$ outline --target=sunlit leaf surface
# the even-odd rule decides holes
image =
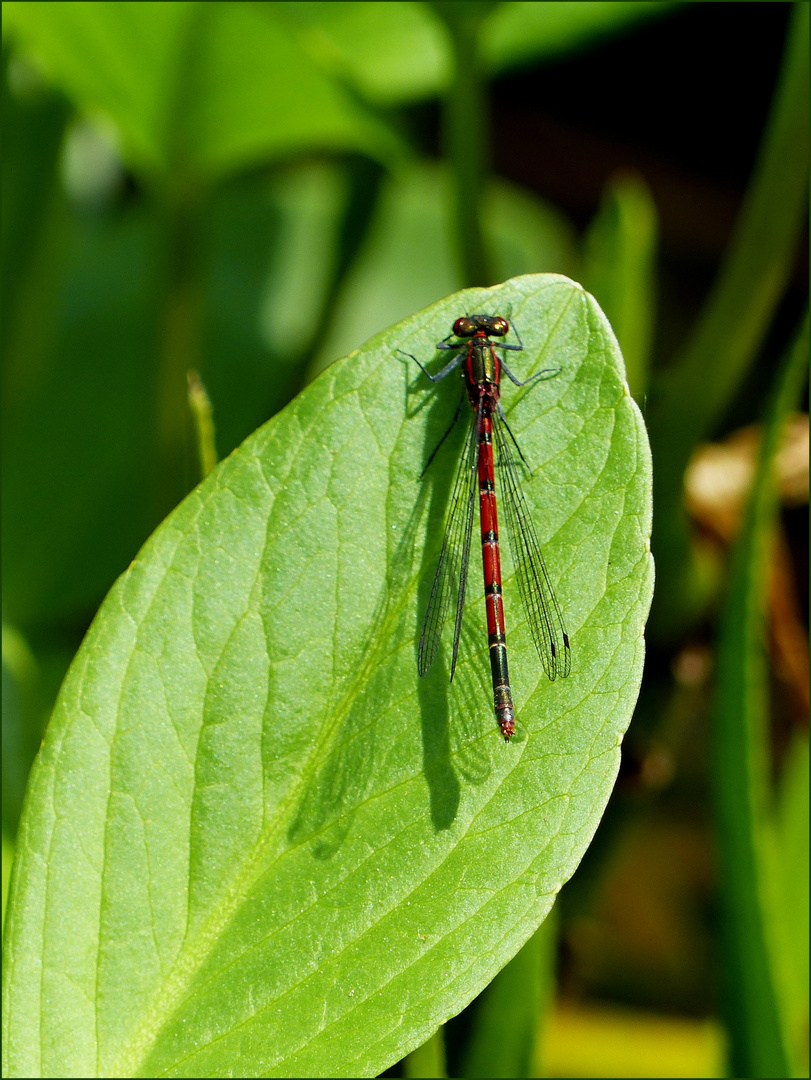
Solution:
[[[4,1052],[9,1075],[244,1076],[373,1076],[418,1045],[477,994],[535,930],[585,851],[611,791],[642,674],[644,622],[651,597],[650,466],[645,428],[627,389],[615,339],[593,299],[566,277],[537,275],[451,297],[403,321],[332,367],[218,467],[161,526],[110,592],[68,674],[29,785],[6,927]],[[525,488],[572,641],[572,675],[551,685],[543,673],[523,622],[510,565],[505,566],[506,615],[518,719],[516,738],[505,746],[493,716],[480,570],[474,565],[457,674],[449,687],[447,649],[424,681],[416,676],[416,642],[438,550],[458,439],[450,438],[421,485],[416,478],[457,406],[460,386],[431,387],[398,348],[434,364],[434,347],[460,313],[509,312],[526,344],[510,365],[521,377],[554,366],[560,375],[527,390],[504,389],[505,410],[534,473]]]

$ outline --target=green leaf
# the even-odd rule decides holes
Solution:
[[[426,3],[402,2],[398,0],[365,0],[361,3],[307,0],[303,2],[282,2],[264,5],[287,14],[291,31],[315,63],[351,84],[366,100],[387,107],[437,94],[448,84],[451,64],[448,42],[439,21]]]
[[[676,3],[653,0],[619,0],[615,2],[547,2],[512,1],[499,4],[490,19],[482,43],[483,50],[491,68],[500,72],[520,64],[554,57],[584,49],[610,36],[632,28],[641,21],[661,16],[676,7]]]
[[[713,707],[713,773],[721,873],[722,930],[725,949],[725,1001],[733,1076],[798,1076],[792,1067],[790,1037],[794,1008],[785,999],[785,983],[781,986],[781,932],[777,924],[787,913],[785,901],[778,898],[781,870],[776,850],[771,792],[764,609],[771,540],[778,501],[772,474],[781,426],[794,407],[807,374],[808,317],[780,368],[766,418],[758,468],[742,526],[734,548],[718,644],[718,668]]]
[[[9,350],[11,341],[19,337],[25,320],[21,315],[32,300],[37,320],[41,312],[41,296],[30,298],[30,273],[48,226],[52,223],[58,173],[57,164],[70,111],[69,104],[59,95],[46,92],[42,86],[31,87],[28,92],[14,93],[10,89],[9,51],[6,47],[3,51],[2,82],[3,132],[2,179],[2,309],[4,351]]]
[[[776,853],[776,887],[774,891],[778,906],[778,914],[774,924],[776,943],[778,978],[784,1010],[784,1021],[789,1049],[795,1065],[795,1075],[808,1075],[809,975],[809,746],[807,733],[796,731],[788,749],[781,779],[775,825]]]
[[[442,94],[448,89],[452,68],[450,42],[440,22],[427,3],[366,0],[362,2],[307,2],[263,4],[286,14],[302,48],[325,70],[351,83],[366,100],[387,107]],[[486,21],[481,43],[487,71],[501,72],[521,64],[578,50],[648,18],[656,17],[676,5],[666,2],[632,2],[567,3],[535,2],[499,3]]]
[[[194,4],[187,2],[169,4],[151,3],[125,5],[104,3],[90,5],[53,3],[19,3],[11,1],[4,8],[5,28],[23,50],[32,52],[51,80],[84,110],[102,110],[116,121],[130,159],[144,167],[159,168],[165,157],[165,119],[171,93],[172,71]]]
[[[148,506],[155,482],[147,464],[153,458],[155,338],[149,281],[151,225],[141,209],[102,226],[63,209],[33,274],[31,299],[41,301],[37,314],[19,321],[22,330],[4,355],[7,391],[4,402],[4,601],[7,617],[24,629],[52,620],[88,619],[115,576],[125,567],[156,521]]]
[[[643,400],[647,386],[655,305],[655,271],[658,225],[658,217],[650,190],[641,175],[631,172],[620,172],[611,177],[604,192],[600,211],[591,224],[587,238],[584,284],[595,296],[611,322],[623,352],[631,391],[638,403]]]
[[[156,263],[158,220],[147,203],[117,213],[92,217],[65,207],[33,264],[31,295],[26,297],[19,333],[7,335],[4,359],[3,436],[3,563],[5,615],[26,631],[54,622],[86,625],[107,590],[173,503],[166,503],[162,474],[153,467],[160,354],[157,346],[163,267]],[[219,186],[208,203],[200,243],[203,267],[201,375],[213,401],[218,451],[227,455],[256,426],[289,401],[290,357],[319,315],[338,226],[342,195],[340,171],[313,167],[266,178],[254,175]],[[306,241],[312,259],[297,262],[290,257]],[[189,456],[189,488],[198,477],[195,460]]]
[[[651,597],[650,464],[644,425],[627,389],[616,340],[593,299],[569,279],[539,274],[449,297],[398,324],[331,368],[219,466],[165,521],[108,595],[64,683],[26,794],[5,935],[4,1054],[9,1075],[374,1076],[425,1041],[484,987],[535,931],[593,835],[617,775],[620,743],[636,701],[644,656],[643,628]],[[505,390],[505,410],[534,472],[524,485],[572,642],[572,674],[552,685],[540,669],[507,565],[505,595],[519,731],[504,745],[494,722],[479,569],[474,565],[459,664],[449,686],[447,649],[424,681],[416,675],[416,644],[439,547],[455,452],[446,444],[421,485],[416,479],[458,403],[458,386],[431,387],[399,349],[428,360],[460,311],[510,311],[526,345],[511,364],[521,377],[554,365],[561,374],[534,388]]]
[[[257,10],[256,5],[225,3],[11,3],[4,6],[4,21],[19,42],[36,57],[51,78],[83,111],[102,111],[116,122],[129,163],[143,172],[166,179],[178,170],[196,180],[217,178],[255,163],[314,149],[361,152],[389,163],[404,152],[397,137],[316,65],[272,12]]]

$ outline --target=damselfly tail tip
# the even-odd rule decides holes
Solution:
[[[498,724],[505,742],[509,742],[515,730],[515,718],[514,709],[507,707],[503,707],[497,715]]]

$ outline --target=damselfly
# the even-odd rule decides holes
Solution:
[[[500,492],[506,510],[507,530],[521,597],[528,620],[531,635],[549,680],[567,676],[570,671],[570,644],[522,488],[520,471],[512,449],[530,471],[505,417],[500,400],[500,380],[502,370],[518,388],[558,375],[558,369],[546,369],[521,382],[497,355],[495,349],[521,351],[524,347],[514,328],[519,344],[492,341],[506,336],[512,327],[506,318],[481,314],[461,317],[454,322],[451,334],[436,345],[439,350],[457,350],[454,358],[434,376],[412,356],[426,376],[436,384],[461,365],[465,388],[474,415],[453,486],[448,520],[419,644],[418,670],[421,677],[428,672],[436,656],[445,619],[454,599],[456,609],[451,668],[451,681],[456,667],[468,571],[476,489],[479,493],[482,556],[489,645],[496,719],[506,742],[515,730],[515,713],[508,671],[495,481],[498,475]],[[458,419],[465,397],[461,397],[455,418],[426,463],[426,471]],[[493,442],[497,451],[494,469]]]

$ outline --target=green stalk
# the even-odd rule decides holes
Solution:
[[[479,49],[480,31],[486,17],[495,5],[490,2],[436,2],[431,5],[443,21],[450,35],[453,61],[452,80],[445,102],[444,131],[446,154],[450,167],[453,190],[453,220],[456,249],[464,287],[493,285],[495,280],[483,228],[482,204],[485,182],[488,171],[489,126],[482,61]]]
[[[159,195],[158,279],[160,283],[161,324],[156,411],[156,434],[157,474],[160,478],[159,513],[164,514],[181,500],[193,485],[190,463],[193,450],[187,398],[187,372],[200,369],[202,349],[201,331],[203,306],[201,237],[202,199],[190,184],[183,195],[180,184],[169,184]]]
[[[187,372],[200,369],[202,356],[204,222],[209,194],[208,184],[196,164],[192,148],[195,139],[189,128],[189,117],[195,114],[191,102],[198,92],[199,58],[209,27],[211,8],[207,5],[192,5],[179,46],[180,52],[173,79],[167,87],[169,106],[166,110],[165,131],[167,166],[165,174],[156,179],[156,198],[159,235],[156,279],[160,284],[161,325],[156,412],[157,474],[160,478],[159,509],[162,516],[188,493],[194,483],[191,463],[194,452],[187,397]]]
[[[770,891],[775,885],[773,810],[769,779],[770,767],[764,606],[777,499],[773,476],[773,464],[782,423],[797,400],[806,371],[808,348],[808,320],[782,367],[766,419],[758,469],[738,541],[733,552],[728,593],[723,614],[718,645],[718,667],[713,710],[713,769],[721,875],[722,934],[725,952],[725,996],[732,1076],[783,1077],[792,1076],[786,1037],[787,1019],[778,979],[779,962],[773,933],[780,909]]]
[[[196,430],[201,475],[203,479],[210,474],[217,462],[217,455],[215,441],[215,431],[211,401],[197,371],[190,369],[187,373],[188,389],[188,399]]]
[[[462,1073],[465,1078],[491,1077],[518,1078],[538,1076],[544,1030],[554,1000],[556,947],[558,932],[557,912],[554,907],[539,928],[510,962],[495,977],[475,1007],[474,1024],[467,1046]]]
[[[403,1075],[408,1078],[436,1078],[440,1080],[447,1076],[445,1061],[444,1030],[441,1026],[431,1038],[407,1056],[403,1062]]]

